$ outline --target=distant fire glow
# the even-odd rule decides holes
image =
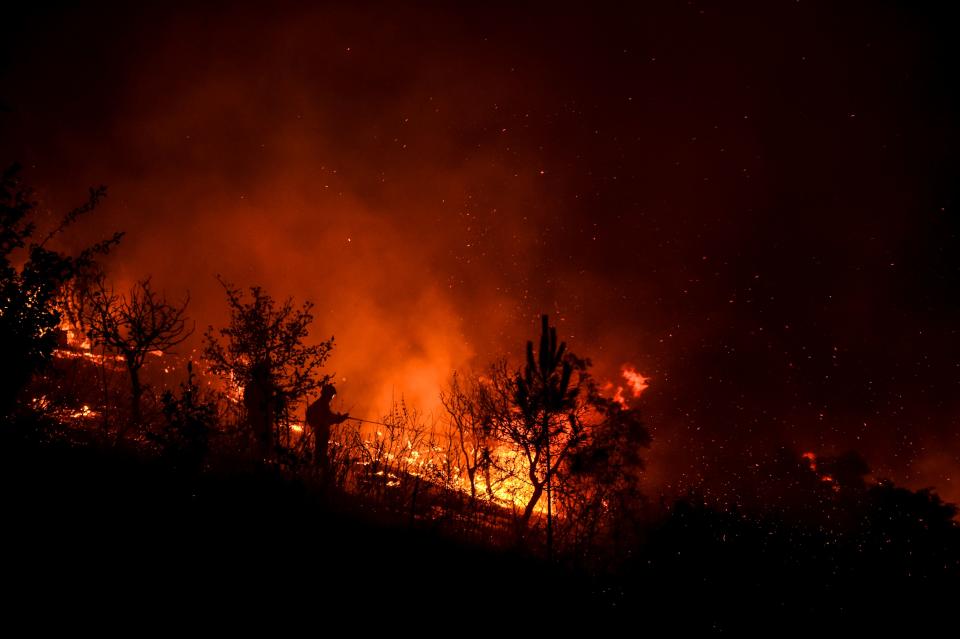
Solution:
[[[816,454],[808,451],[803,453],[801,456],[802,459],[806,460],[809,465],[810,470],[817,474],[818,478],[823,482],[833,484],[835,480],[832,475],[818,472],[818,463]],[[838,487],[834,486],[835,490]]]
[[[584,7],[547,13],[479,4],[370,12],[346,3],[294,3],[279,11],[262,4],[212,15],[198,2],[143,17],[140,2],[101,12],[31,8],[7,17],[12,64],[4,65],[0,136],[5,164],[19,162],[51,225],[91,185],[106,184],[109,196],[57,249],[79,249],[118,230],[127,233],[119,249],[103,261],[110,285],[120,292],[147,274],[174,299],[190,292],[189,316],[197,331],[180,352],[198,352],[205,328],[223,326],[226,312],[217,274],[240,287],[261,286],[276,298],[316,303],[310,340],[337,338],[324,373],[337,375],[337,410],[376,420],[401,399],[427,416],[443,416],[438,397],[453,371],[521,357],[541,312],[554,316],[572,354],[591,359],[603,397],[642,413],[656,435],[646,463],[651,492],[681,493],[693,485],[743,487],[743,467],[785,443],[817,450],[856,450],[891,479],[914,488],[934,486],[948,499],[960,502],[956,326],[957,215],[948,141],[957,106],[938,75],[937,34],[912,11],[890,8],[870,20],[823,13],[811,3],[758,3],[780,19],[745,20],[736,12],[713,8],[691,21],[651,2],[598,12]],[[73,331],[53,354],[59,363],[88,363],[118,388],[82,399],[109,421],[108,401],[121,401],[126,362],[116,353]],[[149,373],[154,393],[176,387],[183,370],[174,354],[152,354],[145,366],[165,366],[166,382]],[[770,31],[758,25],[775,22],[782,31],[770,56]],[[825,16],[843,21],[844,28],[812,29]],[[231,385],[232,410],[242,410],[242,388]],[[67,111],[61,108],[63,95],[77,96]]]

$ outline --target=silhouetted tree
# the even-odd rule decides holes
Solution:
[[[36,207],[30,190],[20,182],[18,165],[4,171],[0,180],[0,363],[0,414],[7,415],[13,410],[22,390],[36,372],[50,361],[57,339],[56,330],[62,319],[57,299],[64,285],[86,268],[90,268],[96,256],[104,254],[122,238],[120,233],[85,249],[75,256],[66,255],[48,247],[50,241],[59,236],[80,217],[94,209],[105,195],[105,187],[91,189],[87,202],[67,213],[55,227],[36,241],[37,232]]]
[[[522,452],[529,466],[528,477],[533,490],[521,516],[521,522],[526,526],[545,491],[547,498],[547,542],[549,551],[552,541],[552,519],[551,486],[553,478],[568,456],[584,440],[584,425],[578,412],[578,398],[581,389],[579,376],[574,378],[574,358],[567,356],[565,343],[558,342],[555,328],[549,326],[548,317],[543,315],[539,351],[535,352],[533,342],[528,340],[526,363],[523,373],[516,374],[512,398],[519,417],[506,422],[504,433]]]
[[[241,291],[220,279],[226,293],[231,316],[229,325],[216,331],[211,327],[206,331],[204,353],[212,371],[225,379],[227,383],[242,390],[248,424],[252,431],[259,459],[272,458],[280,427],[285,425],[290,414],[303,399],[331,379],[329,375],[318,375],[333,347],[333,338],[311,345],[305,344],[313,318],[311,302],[305,302],[297,309],[290,298],[279,304],[259,287],[250,287],[251,298],[248,302]]]
[[[645,501],[640,492],[640,477],[644,468],[641,451],[651,443],[650,435],[637,413],[604,396],[589,371],[590,362],[567,351],[544,315],[539,350],[528,342],[525,367],[514,373],[504,361],[498,361],[481,373],[456,374],[441,398],[449,418],[451,437],[458,442],[458,461],[470,484],[471,495],[476,497],[482,484],[493,502],[513,501],[522,507],[518,519],[522,529],[527,528],[543,497],[547,496],[547,539],[551,551],[556,530],[552,515],[556,505],[563,506],[563,528],[572,543],[594,543],[603,532],[608,540],[626,525],[636,527]]]
[[[456,453],[462,467],[467,476],[471,497],[476,499],[477,493],[478,473],[486,476],[486,487],[489,493],[492,488],[489,474],[494,437],[495,412],[489,409],[492,398],[486,385],[475,377],[465,377],[455,373],[448,389],[441,394],[441,402],[449,417],[452,435],[456,443]]]
[[[153,352],[164,353],[185,341],[194,331],[186,325],[186,310],[189,300],[189,295],[179,304],[170,303],[163,294],[156,292],[151,285],[151,277],[136,282],[127,295],[118,295],[100,279],[90,293],[90,301],[83,321],[86,332],[91,341],[121,356],[127,370],[131,386],[131,414],[133,423],[139,425],[141,421],[141,400],[144,390],[140,374],[148,355]]]
[[[646,497],[641,491],[641,481],[645,465],[642,453],[651,443],[651,437],[637,410],[625,407],[600,393],[592,378],[584,374],[585,399],[594,412],[585,442],[570,455],[567,465],[558,477],[560,481],[558,501],[563,507],[564,519],[562,523],[570,550],[584,557],[587,551],[602,551],[608,556],[619,556],[637,542],[637,535],[645,515]]]
[[[956,520],[958,509],[956,505],[945,502],[930,488],[914,491],[898,486],[887,480],[881,480],[869,488],[862,498],[860,529],[857,539],[863,551],[870,560],[870,569],[879,573],[881,565],[884,571],[883,578],[898,577],[933,577],[946,574],[960,580],[960,525]]]

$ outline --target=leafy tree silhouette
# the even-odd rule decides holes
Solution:
[[[61,311],[57,302],[64,286],[81,272],[93,268],[97,256],[107,253],[123,236],[118,233],[71,256],[49,248],[49,243],[62,234],[81,217],[95,209],[106,194],[105,186],[91,189],[87,201],[66,214],[54,228],[37,240],[36,206],[31,190],[23,185],[19,177],[20,166],[14,165],[3,172],[0,182],[0,362],[0,415],[9,415],[17,406],[22,391],[36,372],[50,362],[57,338],[56,330],[61,321]]]
[[[101,276],[89,293],[89,303],[84,306],[86,312],[81,319],[92,343],[101,345],[121,356],[127,369],[131,386],[131,414],[133,424],[139,425],[141,421],[141,400],[144,390],[140,374],[150,352],[166,352],[185,341],[193,332],[193,327],[187,328],[186,311],[189,300],[189,295],[179,304],[170,303],[163,294],[153,290],[150,276],[138,281],[127,294],[115,294],[112,288],[108,288]]]
[[[589,428],[586,441],[572,452],[560,480],[558,500],[565,514],[564,523],[568,543],[582,546],[585,553],[589,547],[596,551],[603,551],[615,561],[637,543],[639,531],[646,515],[647,498],[641,491],[641,479],[646,466],[641,452],[650,446],[652,438],[637,409],[626,407],[600,393],[594,380],[584,375],[585,398],[598,418]]]
[[[915,491],[896,486],[888,480],[881,480],[869,488],[863,499],[862,516],[859,540],[873,570],[883,567],[887,574],[877,575],[888,580],[893,577],[932,577],[946,571],[955,579],[960,578],[960,527],[956,520],[958,509],[956,505],[943,502],[933,490],[928,488]]]
[[[265,461],[273,456],[280,429],[284,427],[290,414],[307,395],[330,381],[331,375],[318,375],[333,348],[333,338],[310,345],[305,343],[313,319],[311,302],[305,302],[298,309],[290,298],[279,304],[259,287],[250,287],[251,301],[246,301],[242,291],[218,278],[225,290],[231,315],[229,325],[215,332],[211,325],[205,333],[204,355],[212,371],[242,390],[248,424],[252,432],[258,458]]]

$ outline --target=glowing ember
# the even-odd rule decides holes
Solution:
[[[90,418],[95,417],[98,415],[97,411],[92,410],[88,405],[83,405],[80,409],[70,414],[70,418],[71,417],[75,419]]]
[[[104,364],[108,364],[113,368],[119,368],[118,362],[123,363],[123,355],[103,355],[87,350],[77,351],[66,349],[56,349],[52,352],[54,357],[62,359],[75,359],[82,358]]]

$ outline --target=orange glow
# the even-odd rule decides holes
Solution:
[[[810,451],[802,453],[801,458],[808,462],[810,470],[815,473],[822,482],[832,484],[833,491],[839,491],[839,486],[835,484],[835,480],[832,475],[826,474],[821,475],[817,473],[818,467],[816,454]]]
[[[79,409],[70,414],[70,418],[71,417],[75,419],[90,418],[97,416],[98,412],[93,410],[86,404]]]
[[[622,374],[631,390],[633,397],[639,397],[643,391],[650,387],[648,382],[651,378],[638,373],[632,365],[624,365],[622,369]]]
[[[500,468],[513,468],[514,472],[497,478],[492,483],[491,491],[496,501],[502,506],[523,509],[533,496],[534,489],[530,482],[523,478],[522,473],[527,472],[529,466],[519,452],[505,447],[501,447],[493,454]],[[541,514],[546,513],[547,504],[545,496],[534,506],[534,512]],[[478,493],[486,492],[487,487],[482,477],[477,477],[477,483]],[[463,490],[468,491],[469,487],[464,485]]]
[[[960,439],[947,437],[958,418],[949,394],[935,396],[943,373],[902,339],[889,349],[906,367],[884,362],[887,330],[863,331],[861,317],[891,318],[883,307],[899,297],[883,294],[834,295],[830,314],[819,313],[822,287],[797,273],[815,251],[817,269],[841,269],[833,288],[857,284],[881,268],[883,285],[900,286],[903,270],[923,260],[876,261],[881,246],[900,246],[902,216],[870,219],[872,242],[848,246],[826,232],[858,230],[861,220],[820,208],[796,222],[816,225],[817,232],[785,236],[766,224],[748,186],[771,178],[756,115],[735,114],[740,133],[720,122],[707,140],[670,101],[679,94],[687,108],[687,74],[654,72],[652,99],[601,90],[614,78],[661,68],[632,47],[584,46],[590,61],[542,28],[518,38],[513,22],[430,9],[370,11],[343,3],[296,3],[289,10],[241,9],[218,13],[212,32],[206,10],[163,11],[130,21],[131,32],[106,28],[87,55],[57,65],[60,30],[48,28],[35,47],[54,47],[10,77],[35,81],[37,91],[22,91],[3,140],[42,203],[38,241],[91,185],[106,183],[111,197],[49,245],[72,254],[120,229],[127,233],[117,250],[99,258],[108,287],[121,293],[146,276],[175,303],[189,293],[190,340],[165,356],[156,350],[145,358],[148,414],[166,389],[177,393],[189,353],[203,389],[226,390],[225,420],[245,420],[242,386],[207,373],[202,354],[203,334],[227,326],[230,312],[218,276],[245,291],[256,284],[275,299],[314,302],[308,344],[336,337],[334,350],[319,375],[331,375],[339,391],[330,409],[374,421],[401,400],[429,420],[446,419],[439,397],[456,369],[466,374],[506,357],[511,371],[522,367],[526,340],[538,338],[539,313],[548,312],[569,352],[588,359],[607,408],[640,409],[656,441],[645,451],[644,490],[683,495],[692,484],[739,491],[753,477],[740,472],[744,464],[773,454],[782,442],[819,447],[827,456],[852,448],[891,479],[912,487],[936,486],[944,497],[960,502]],[[54,363],[77,368],[82,397],[111,420],[111,402],[125,419],[130,389],[123,359],[62,322]],[[123,55],[106,56],[112,79],[62,115],[44,97],[76,82],[77,70],[116,48]],[[846,476],[801,447],[790,452],[794,470],[816,486],[826,470]],[[943,323],[912,312],[903,316],[933,357]],[[737,49],[710,61],[707,74],[740,73]],[[579,36],[583,29],[564,11],[553,18]],[[950,206],[921,223],[951,224]],[[639,140],[659,151],[647,155],[623,149]],[[896,391],[896,411],[881,402]]]
[[[73,350],[63,349],[55,349],[52,356],[63,359],[72,359],[83,358],[94,361],[98,363],[105,363],[114,362],[110,365],[114,368],[120,368],[116,362],[123,362],[123,355],[103,355],[87,350],[78,352]]]
[[[83,351],[91,351],[92,345],[88,337],[81,332],[63,316],[60,322],[59,328],[66,334],[66,345],[72,348]]]
[[[615,393],[614,392],[613,400],[618,403],[625,408],[627,407],[627,402],[624,396],[623,391],[623,387],[618,386]]]
[[[637,372],[635,367],[630,364],[625,364],[621,369],[621,373],[626,383],[632,398],[637,398],[649,387],[648,383],[651,377],[643,375]],[[629,403],[626,397],[624,386],[620,385],[614,386],[613,382],[609,382],[602,387],[608,392],[612,392],[612,400],[620,405],[624,409],[629,408]]]

